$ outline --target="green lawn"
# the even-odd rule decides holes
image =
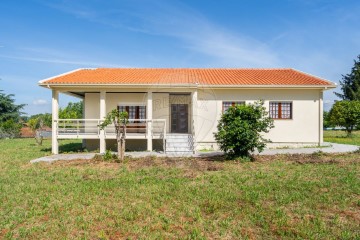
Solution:
[[[298,155],[257,157],[254,162],[241,163],[233,161],[226,162],[221,159],[160,159],[152,158],[127,160],[125,164],[95,161],[58,162],[53,164],[29,164],[30,159],[50,154],[50,141],[46,141],[43,147],[36,146],[33,139],[0,140],[0,239],[120,239],[292,239],[360,239],[360,153],[336,155],[318,153],[306,156]],[[70,146],[64,141],[62,149],[75,151],[80,146],[79,142]]]
[[[343,131],[326,130],[325,132],[324,130],[324,140],[325,142],[329,142],[345,144],[356,145],[360,146],[360,131],[354,131],[351,136],[352,137],[347,137],[346,133]]]

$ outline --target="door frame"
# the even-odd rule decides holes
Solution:
[[[174,104],[170,104],[170,131],[171,133],[188,134],[189,132],[189,104],[183,103],[179,104],[175,103]],[[172,122],[173,114],[173,110],[172,106],[174,105],[185,105],[186,107],[185,106],[186,112],[186,131],[184,132],[173,131]],[[179,122],[178,120],[176,124],[179,124]],[[178,127],[177,128],[178,130]]]

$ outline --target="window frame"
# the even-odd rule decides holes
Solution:
[[[147,112],[146,105],[140,104],[119,104],[117,107],[118,111],[122,111],[119,109],[123,108],[129,115],[128,114],[129,119],[135,119],[146,120],[147,118]],[[130,117],[130,108],[135,108],[135,112],[134,110],[135,115],[134,118]],[[128,121],[131,123],[135,122],[136,123],[140,123],[144,121]],[[142,113],[141,114],[141,110],[142,108],[144,112]],[[143,114],[144,118],[140,118]]]
[[[237,105],[245,105],[246,103],[246,101],[222,101],[222,113],[224,113],[224,112],[228,110],[226,109],[225,111],[225,103],[231,103],[231,106],[227,107],[230,108],[228,107],[233,107]]]
[[[293,102],[291,101],[269,101],[269,116],[271,119],[278,120],[293,120]],[[289,104],[290,106],[290,114],[289,118],[284,118],[283,115],[283,104]],[[277,117],[273,117],[272,114],[272,104],[277,104]]]

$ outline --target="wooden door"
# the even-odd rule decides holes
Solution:
[[[171,132],[174,133],[188,133],[188,104],[171,104]]]

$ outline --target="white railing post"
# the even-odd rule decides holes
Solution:
[[[76,129],[77,134],[77,138],[79,138],[79,132],[80,134],[79,125],[79,120],[77,120],[77,131]]]
[[[165,154],[166,152],[166,120],[164,120],[163,135],[163,150]]]

